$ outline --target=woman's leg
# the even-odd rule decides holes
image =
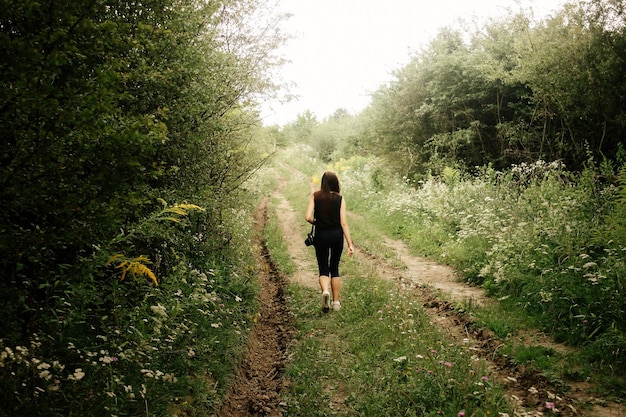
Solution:
[[[322,292],[329,291],[329,290],[331,286],[331,278],[328,276],[321,275],[319,278],[319,282]]]
[[[319,284],[322,291],[322,306],[324,312],[328,312],[331,306],[329,290],[331,285],[330,271],[329,266],[329,258],[330,248],[324,239],[322,234],[317,234],[319,235],[315,238],[320,240],[318,240],[315,245],[315,250],[318,264],[319,276]]]
[[[319,280],[322,291],[322,307],[324,312],[328,312],[331,307],[331,297],[329,291],[329,287],[331,280],[329,276],[320,276]]]
[[[331,284],[333,299],[335,302],[339,301],[339,298],[341,286],[341,278],[339,277],[334,277],[330,280]]]
[[[331,279],[331,286],[333,293],[333,301],[339,303],[341,284],[341,280],[339,272],[339,266],[342,253],[344,240],[343,239],[343,234],[340,229],[335,237],[335,241],[330,250],[330,254],[329,267]]]

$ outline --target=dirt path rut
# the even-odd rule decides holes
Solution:
[[[214,416],[219,417],[246,417],[250,416],[269,417],[277,417],[282,415],[282,406],[280,392],[283,387],[282,375],[287,353],[287,349],[293,338],[293,328],[289,321],[289,317],[284,291],[288,281],[276,270],[263,239],[259,237],[256,250],[259,261],[260,309],[250,335],[246,352],[220,410]],[[255,212],[256,226],[259,230],[257,235],[262,236],[262,230],[267,222],[268,200],[264,199]]]

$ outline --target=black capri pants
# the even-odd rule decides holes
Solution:
[[[339,265],[344,243],[344,237],[342,228],[333,228],[323,229],[317,228],[315,235],[315,249],[319,272],[319,276],[339,277]]]

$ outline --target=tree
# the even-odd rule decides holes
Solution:
[[[408,65],[396,71],[394,80],[374,93],[371,107],[364,113],[367,125],[364,134],[372,151],[384,156],[405,175],[437,173],[447,166],[471,167],[488,164],[498,168],[539,159],[562,160],[573,170],[582,168],[590,153],[598,158],[615,158],[624,135],[626,84],[623,68],[626,61],[626,15],[622,2],[611,0],[590,0],[567,5],[553,17],[534,23],[524,14],[511,15],[504,20],[491,22],[473,33],[464,34],[457,30],[443,29],[425,49],[416,54]]]
[[[624,91],[626,84],[623,68],[626,56],[624,25],[626,17],[622,3],[610,0],[595,0],[567,5],[553,18],[534,29],[530,37],[519,48],[521,58],[519,68],[514,72],[520,82],[525,83],[532,91],[530,98],[536,117],[530,121],[536,132],[541,135],[538,152],[544,157],[550,159],[563,159],[574,169],[580,168],[587,159],[589,151],[600,156],[614,157],[623,134],[624,120]]]
[[[13,319],[2,322],[0,332],[8,337],[26,337],[38,326],[37,317],[44,317],[52,299],[46,290],[53,282],[71,285],[103,275],[99,265],[87,273],[77,264],[154,210],[157,198],[176,200],[213,198],[207,210],[206,237],[216,231],[229,192],[237,188],[262,159],[251,148],[252,130],[259,120],[252,108],[261,95],[274,91],[268,71],[281,62],[271,54],[283,39],[272,18],[251,26],[250,14],[265,14],[264,3],[254,0],[232,0],[221,2],[186,0],[162,0],[133,2],[2,0],[0,23],[0,124],[0,227],[0,279],[3,314]],[[153,242],[133,243],[150,250]]]

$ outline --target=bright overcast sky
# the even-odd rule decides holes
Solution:
[[[457,23],[459,17],[468,21],[505,15],[508,7],[515,10],[532,8],[536,18],[547,15],[563,4],[565,0],[280,0],[281,9],[293,15],[284,25],[285,31],[295,36],[279,52],[290,61],[280,72],[283,80],[295,84],[291,91],[297,97],[286,105],[275,102],[263,104],[261,116],[265,125],[284,124],[295,120],[298,115],[310,109],[320,122],[341,107],[355,115],[369,104],[369,94],[392,78],[391,73],[408,63],[411,53],[427,45],[441,27]]]

